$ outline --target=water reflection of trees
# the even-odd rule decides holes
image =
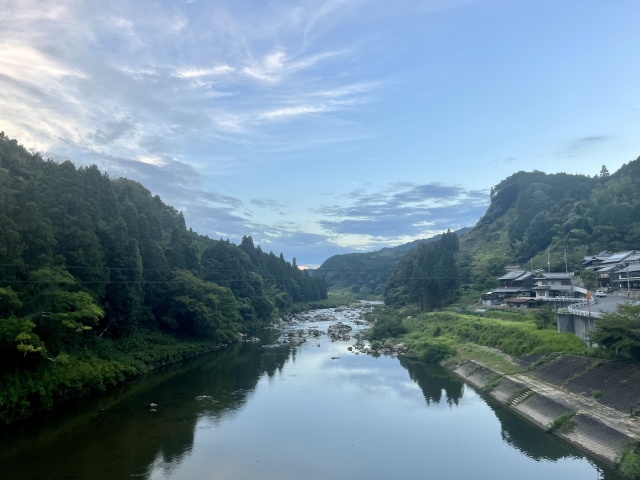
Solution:
[[[487,402],[501,424],[501,434],[504,441],[533,459],[540,460],[556,460],[574,455],[577,451],[573,450],[564,442],[527,422],[513,412],[487,398]],[[412,360],[400,358],[401,365],[407,369],[412,380],[418,384],[423,392],[427,404],[441,403],[443,392],[449,405],[457,405],[463,395],[464,383],[438,366]]]
[[[3,435],[0,441],[4,454],[0,454],[0,471],[11,472],[11,478],[124,478],[133,475],[148,475],[153,469],[160,468],[164,470],[175,468],[192,450],[198,421],[207,418],[215,419],[234,414],[244,406],[263,375],[272,376],[281,369],[290,358],[292,348],[281,345],[263,349],[260,344],[242,343],[180,366],[170,368],[156,375],[143,377],[135,384],[80,407],[89,409],[81,414],[81,420],[70,414],[66,414],[69,420],[60,419],[40,420],[42,424],[12,429],[12,435]],[[158,405],[156,412],[151,412],[149,406],[152,402]]]
[[[527,422],[517,414],[502,406],[492,399],[484,397],[487,403],[500,423],[501,427],[501,436],[503,441],[527,456],[538,461],[544,460],[555,461],[565,458],[584,456],[581,452],[564,441]],[[458,404],[464,393],[464,383],[438,366],[400,357],[400,364],[407,369],[411,379],[417,383],[421,389],[428,405],[433,403],[438,404],[443,400],[443,394],[447,403],[451,406]],[[605,478],[618,479],[619,477],[612,469],[596,461]]]
[[[428,406],[432,403],[440,404],[444,391],[445,400],[451,406],[458,405],[459,400],[463,397],[464,386],[463,382],[452,376],[440,367],[435,365],[408,359],[405,357],[400,357],[400,364],[407,369],[411,379],[418,384],[422,391]]]

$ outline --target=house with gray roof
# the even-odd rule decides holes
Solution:
[[[609,290],[622,288],[621,285],[626,282],[631,285],[632,281],[627,282],[627,277],[625,273],[624,278],[624,282],[620,282],[620,274],[626,267],[636,264],[640,264],[640,250],[631,250],[627,251],[612,253],[605,251],[597,255],[584,257],[582,265],[584,269],[591,269],[596,272],[598,280],[598,287]]]
[[[535,278],[535,284],[533,288],[536,293],[536,299],[547,301],[572,299],[584,297],[588,290],[573,285],[574,273],[563,273],[553,272],[551,273],[539,273]]]
[[[509,271],[498,279],[500,286],[482,296],[483,303],[488,306],[493,305],[501,305],[507,303],[507,299],[516,298],[535,298],[535,293],[533,289],[534,277],[534,273],[519,269],[514,269]]]
[[[616,289],[623,291],[638,290],[640,289],[640,263],[634,263],[622,268],[617,271],[617,277],[612,280],[612,286]]]

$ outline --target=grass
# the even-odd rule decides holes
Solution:
[[[479,316],[460,312],[465,310],[426,313],[411,309],[394,310],[385,308],[375,310],[376,321],[385,324],[392,322],[401,322],[407,333],[394,336],[406,344],[409,351],[413,356],[431,361],[437,357],[439,361],[445,359],[446,366],[452,366],[467,360],[472,359],[505,374],[522,373],[526,371],[509,360],[510,355],[516,357],[534,354],[552,354],[558,352],[580,355],[594,355],[579,338],[569,333],[559,333],[554,329],[537,329],[533,315],[525,312],[508,312],[488,310],[483,316]]]
[[[408,342],[415,342],[425,338],[443,337],[458,345],[470,343],[498,349],[508,355],[519,356],[540,353],[561,352],[579,354],[586,354],[589,350],[580,339],[574,335],[566,333],[559,333],[554,330],[548,329],[539,330],[532,319],[519,319],[519,321],[504,320],[496,317],[492,312],[488,311],[484,317],[473,316],[451,312],[421,314],[410,319],[403,320],[403,324],[409,329],[409,333],[403,338]]]
[[[503,353],[495,351],[485,347],[471,343],[463,343],[457,345],[456,355],[449,360],[458,364],[462,363],[468,360],[474,360],[490,368],[503,374],[516,374],[526,372],[523,368],[511,362]]]
[[[555,419],[550,429],[551,432],[560,433],[567,433],[571,431],[575,426],[573,421],[573,417],[576,413],[567,413],[562,415]]]

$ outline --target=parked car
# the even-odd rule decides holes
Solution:
[[[605,297],[608,295],[601,289],[597,289],[595,293],[596,297]]]

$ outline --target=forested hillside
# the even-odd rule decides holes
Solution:
[[[528,269],[544,268],[559,271],[578,269],[584,256],[606,250],[613,252],[640,248],[640,157],[610,175],[604,165],[599,175],[546,174],[538,171],[515,173],[491,189],[491,203],[485,214],[474,227],[460,237],[459,248],[449,233],[431,244],[420,244],[408,253],[398,250],[393,257],[383,250],[374,254],[343,255],[330,258],[320,269],[330,285],[354,286],[356,291],[370,281],[376,292],[385,291],[385,302],[393,305],[416,304],[423,308],[435,308],[455,300],[461,286],[481,292],[496,286],[496,278],[504,274],[506,265],[520,265]]]
[[[440,239],[442,235],[437,235],[432,238],[416,240],[396,247],[386,248],[372,252],[335,255],[326,260],[312,275],[325,279],[328,288],[348,288],[354,293],[362,296],[373,295],[383,295],[390,278],[400,262],[408,252],[422,244],[436,241]],[[454,232],[459,236],[471,229],[465,228]]]
[[[77,168],[69,161],[60,164],[30,153],[16,142],[0,133],[0,310],[0,373],[34,369],[65,358],[69,353],[98,351],[98,340],[125,339],[141,331],[168,334],[176,338],[201,340],[222,343],[237,339],[237,334],[265,325],[296,302],[326,299],[326,288],[322,278],[313,278],[280,255],[264,252],[247,236],[238,247],[228,241],[210,239],[187,229],[183,215],[136,182],[124,178],[112,179],[94,166]]]
[[[385,304],[392,306],[402,306],[408,304],[417,304],[421,309],[434,308],[448,304],[456,299],[459,286],[458,261],[459,240],[457,235],[453,232],[447,231],[438,241],[420,244],[408,253],[402,260],[390,280],[384,295]]]
[[[548,174],[536,171],[515,173],[492,188],[490,205],[486,213],[469,233],[461,238],[461,254],[466,258],[467,270],[462,270],[462,282],[472,284],[481,289],[492,286],[496,276],[501,275],[508,264],[519,264],[531,268],[546,268],[549,260],[551,271],[564,271],[565,265],[572,271],[578,268],[584,256],[606,250],[613,252],[640,248],[640,158],[622,166],[616,173],[609,175],[604,165],[600,174],[592,177],[582,175]]]

